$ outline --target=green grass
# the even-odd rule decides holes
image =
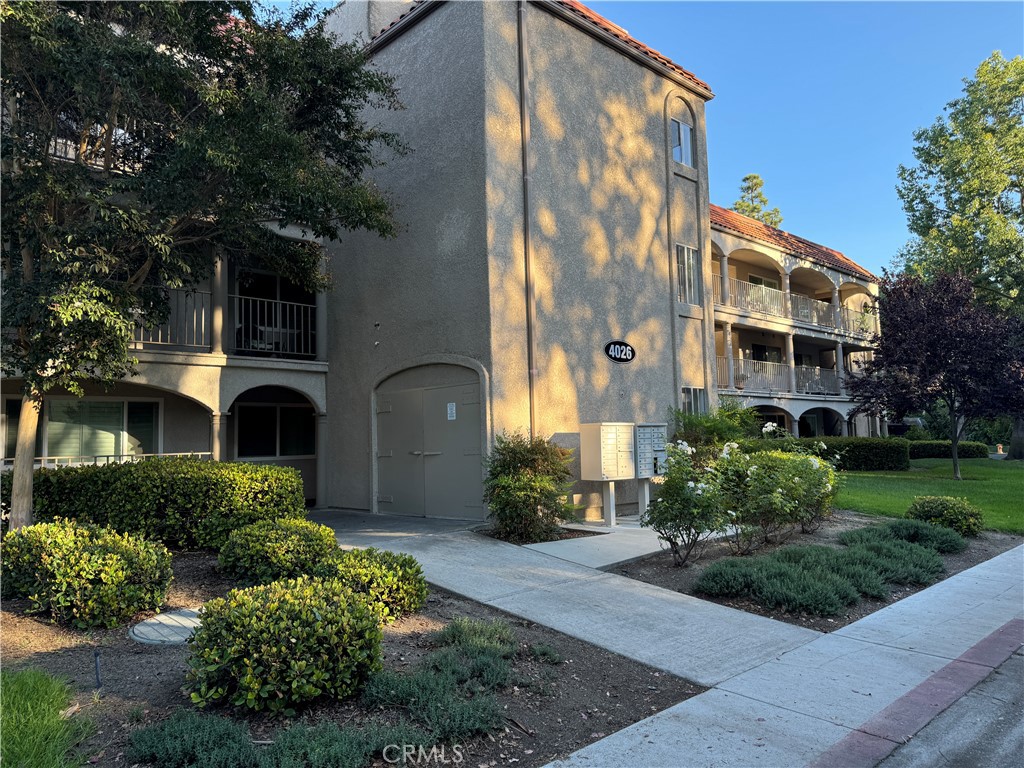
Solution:
[[[1024,535],[1024,464],[1016,461],[981,459],[961,460],[962,481],[952,479],[952,461],[947,459],[912,460],[910,472],[844,472],[835,507],[871,514],[902,517],[915,497],[924,495],[964,497],[983,512],[985,528]]]
[[[69,705],[72,693],[66,683],[39,670],[30,668],[16,672],[0,671],[0,693],[2,700],[0,711],[0,750],[3,766],[12,768],[66,768],[81,763],[68,757],[71,749],[92,731],[91,723],[79,716],[62,718],[61,714]]]

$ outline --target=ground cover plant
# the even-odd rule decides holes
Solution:
[[[73,691],[67,683],[38,669],[28,668],[16,672],[0,671],[0,689],[4,706],[0,710],[0,761],[6,766],[32,768],[70,768],[81,763],[68,753],[93,730],[92,724],[84,717],[70,713],[67,717],[62,715],[72,701]]]
[[[863,596],[882,600],[888,593],[886,584],[929,585],[943,574],[943,564],[938,551],[962,551],[965,543],[955,532],[948,530],[944,533],[929,524],[918,521],[897,521],[892,524],[847,532],[839,537],[842,548],[818,546],[786,547],[767,555],[750,558],[722,560],[713,564],[703,572],[693,588],[697,593],[719,598],[738,597],[748,598],[769,609],[773,608],[822,616],[837,616],[844,608],[857,602]]]
[[[1024,494],[1024,463],[1009,460],[969,459],[960,461],[962,480],[958,481],[951,478],[951,461],[944,459],[913,460],[910,472],[844,472],[836,506],[868,514],[902,517],[917,496],[945,496],[962,497],[981,510],[985,529],[1024,534],[1024,517],[1021,513],[1021,499]]]

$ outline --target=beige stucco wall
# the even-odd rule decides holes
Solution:
[[[332,506],[372,509],[372,440],[374,417],[371,406],[375,386],[390,375],[415,366],[443,363],[466,364],[478,373],[489,364],[491,353],[487,266],[487,218],[485,200],[483,69],[483,6],[478,3],[446,3],[373,56],[374,65],[394,75],[404,110],[369,115],[402,137],[411,151],[405,157],[394,157],[374,176],[379,186],[393,199],[399,234],[388,241],[364,232],[349,233],[342,242],[327,246],[335,282],[328,301],[330,375],[327,381],[329,424],[328,501]]]

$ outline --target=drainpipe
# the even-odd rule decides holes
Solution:
[[[531,214],[531,204],[529,166],[530,121],[529,116],[529,74],[527,58],[526,4],[524,0],[517,0],[517,42],[521,139],[522,158],[523,224],[527,351],[529,411],[529,429],[531,438],[535,435],[536,423],[536,348],[534,332],[535,324],[535,288],[532,275]]]

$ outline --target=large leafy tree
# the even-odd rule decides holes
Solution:
[[[899,168],[899,192],[913,237],[896,260],[910,273],[929,276],[944,272],[962,272],[972,277],[980,300],[1009,314],[1024,316],[1024,58],[1005,59],[997,52],[980,64],[974,78],[966,80],[962,96],[952,101],[932,126],[914,132],[916,166]],[[1010,457],[1024,460],[1024,414],[1016,412]]]
[[[17,441],[12,516],[13,527],[30,522],[32,462],[39,408],[46,393],[57,387],[81,395],[83,379],[112,383],[134,373],[130,344],[136,323],[158,324],[168,315],[168,289],[193,286],[211,272],[216,259],[232,259],[243,266],[256,260],[310,289],[327,287],[318,240],[339,238],[344,230],[363,228],[388,236],[394,229],[389,202],[363,175],[388,148],[401,152],[400,140],[363,120],[368,107],[397,107],[392,78],[368,67],[358,46],[335,44],[311,7],[285,15],[232,0],[224,2],[3,2],[0,70],[3,92],[2,155],[3,369],[23,382],[23,402]],[[298,223],[310,234],[306,240],[284,239],[281,228]]]
[[[972,418],[1024,410],[1024,319],[1004,315],[976,299],[972,280],[963,274],[938,273],[930,279],[904,273],[896,276],[886,274],[881,284],[878,305],[883,334],[874,336],[875,356],[844,381],[851,397],[860,404],[854,412],[892,415],[897,418],[942,403],[949,413],[954,477],[960,479],[958,444]]]
[[[741,180],[740,197],[733,205],[731,209],[741,214],[760,221],[772,227],[778,228],[782,224],[783,218],[778,208],[767,209],[768,201],[763,191],[764,181],[758,174],[748,174]]]

